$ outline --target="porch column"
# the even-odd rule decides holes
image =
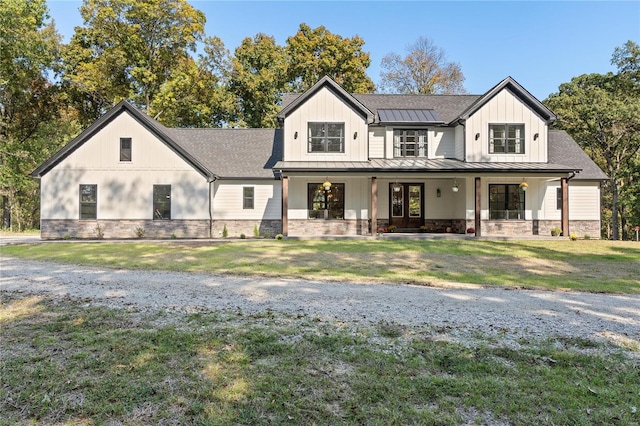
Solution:
[[[561,216],[561,222],[562,234],[565,238],[569,236],[569,218],[568,195],[568,178],[561,178],[562,205]]]
[[[377,231],[377,178],[372,176],[371,181],[371,235],[376,235]]]
[[[284,176],[282,178],[282,232],[283,236],[288,236],[288,177]]]
[[[476,176],[475,181],[475,237],[482,237],[481,228],[481,178]]]

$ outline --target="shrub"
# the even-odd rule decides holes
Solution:
[[[283,234],[277,234],[275,237],[276,240],[282,240],[284,238]]]
[[[387,229],[388,232],[396,232],[394,231],[398,228],[397,227],[396,225],[389,225]]]
[[[142,238],[145,236],[145,232],[144,228],[140,227],[136,227],[134,231],[135,234],[138,239]]]
[[[246,239],[246,235],[243,233],[241,234],[240,235],[240,239]]]
[[[562,229],[558,227],[554,227],[552,228],[551,229],[551,235],[553,236],[557,236],[561,235],[562,231]]]
[[[104,239],[104,230],[100,225],[99,223],[98,223],[95,229],[97,239]]]
[[[71,235],[69,234],[65,234],[62,238],[64,239],[62,240],[67,240],[71,239]]]
[[[576,241],[578,238],[577,234],[573,233],[571,233],[569,237],[571,241]]]
[[[586,236],[585,234],[583,238],[586,240],[590,240],[590,235],[587,234]]]
[[[474,228],[473,227],[469,227],[466,231],[466,233],[467,233],[471,234],[476,232]]]
[[[226,226],[226,223],[223,227],[222,233],[222,237],[225,238],[229,237],[228,236],[228,230]]]
[[[256,238],[259,238],[260,234],[259,233],[259,229],[257,225],[258,224],[254,224],[253,232],[253,236]]]
[[[177,239],[177,236],[176,235],[172,233],[170,236],[171,239]]]

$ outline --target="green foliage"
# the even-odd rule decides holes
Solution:
[[[235,56],[232,61],[233,65],[233,70],[231,74],[230,89],[238,98],[242,112],[242,120],[246,126],[257,128],[273,128],[277,126],[276,115],[280,108],[279,104],[281,95],[285,88],[286,80],[287,60],[284,49],[276,44],[274,37],[260,33],[253,38],[245,38],[235,52]]]
[[[225,238],[229,237],[228,236],[228,230],[226,224],[223,227],[222,233],[222,237]]]
[[[637,44],[630,42],[623,48],[617,48],[612,61],[620,66],[619,73],[581,75],[560,86],[559,92],[551,95],[543,102],[558,115],[557,127],[564,129],[574,138],[607,174],[609,179],[604,188],[604,209],[611,209],[611,235],[613,239],[620,239],[620,220],[624,224],[627,216],[639,216],[640,204],[629,201],[637,194],[637,187],[629,191],[622,189],[627,181],[638,180],[638,166],[640,159],[640,82],[634,73],[640,66]]]
[[[96,238],[102,240],[100,239],[104,239],[104,230],[99,223],[98,223],[95,228]]]
[[[58,149],[69,136],[77,131],[74,115],[61,104],[62,99],[58,89],[49,79],[58,64],[59,37],[52,23],[48,22],[48,13],[45,1],[4,0],[0,9],[0,191],[5,198],[2,206],[11,212],[11,229],[17,231],[38,226],[39,184],[28,176],[36,167]]]
[[[260,236],[259,229],[257,225],[258,224],[254,224],[253,233],[254,238],[258,238]]]
[[[323,26],[313,29],[302,22],[297,33],[287,39],[286,50],[289,59],[288,76],[288,81],[294,91],[303,92],[325,76],[331,77],[347,91],[353,93],[370,93],[374,91],[374,82],[366,75],[366,71],[371,62],[369,53],[363,51],[364,40],[358,36],[347,38],[333,34]]]
[[[175,72],[180,76],[179,66],[184,66],[190,52],[195,51],[196,43],[202,40],[205,20],[204,13],[195,9],[184,0],[117,0],[106,2],[95,0],[85,0],[80,9],[85,27],[78,27],[69,45],[64,51],[65,63],[63,77],[65,84],[74,90],[91,95],[82,102],[91,106],[82,109],[98,114],[104,112],[103,108],[116,103],[122,99],[130,99],[143,108],[152,116],[162,111],[152,111],[152,103]],[[87,117],[92,121],[95,117]]]
[[[283,234],[276,234],[275,237],[276,240],[282,240],[284,238]]]
[[[408,48],[407,55],[403,57],[396,53],[389,53],[382,59],[381,86],[382,91],[394,93],[417,94],[454,94],[466,92],[463,85],[465,78],[458,63],[447,62],[445,52],[434,44],[432,40],[426,37],[421,37]]]
[[[139,239],[144,238],[145,234],[145,229],[141,227],[136,227],[134,230],[134,232],[137,238]]]
[[[551,228],[551,235],[554,236],[560,236],[562,232],[562,229],[558,227],[555,227]]]
[[[578,237],[577,234],[573,233],[572,232],[569,236],[570,240],[575,241],[579,238]]]

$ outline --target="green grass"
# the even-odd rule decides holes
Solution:
[[[321,425],[362,424],[488,424],[539,425],[566,424],[639,424],[640,414],[637,410],[640,375],[637,352],[580,339],[529,340],[514,348],[481,335],[456,342],[446,331],[427,326],[412,327],[389,323],[367,325],[326,322],[316,318],[265,313],[253,316],[204,312],[187,315],[163,311],[149,313],[92,306],[66,298],[42,298],[3,294],[0,306],[1,353],[0,424],[213,424],[317,424]]]
[[[129,242],[123,243],[91,242],[53,243],[2,247],[2,254],[48,261],[133,269],[161,269],[177,271],[204,272],[281,277],[301,277],[309,279],[364,282],[413,283],[427,285],[438,285],[451,282],[472,284],[617,293],[640,294],[640,243],[591,240],[570,241],[566,240],[548,241],[431,240],[421,241],[375,240],[307,241],[244,240],[232,242]]]

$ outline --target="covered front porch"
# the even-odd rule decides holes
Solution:
[[[550,235],[551,228],[560,227],[564,235],[568,235],[568,180],[566,176],[500,174],[479,176],[445,173],[380,174],[380,176],[356,175],[352,173],[290,174],[282,176],[283,199],[283,234],[290,237],[345,235],[375,235],[381,233],[410,233],[504,236],[521,236]],[[552,209],[555,215],[544,215]]]

